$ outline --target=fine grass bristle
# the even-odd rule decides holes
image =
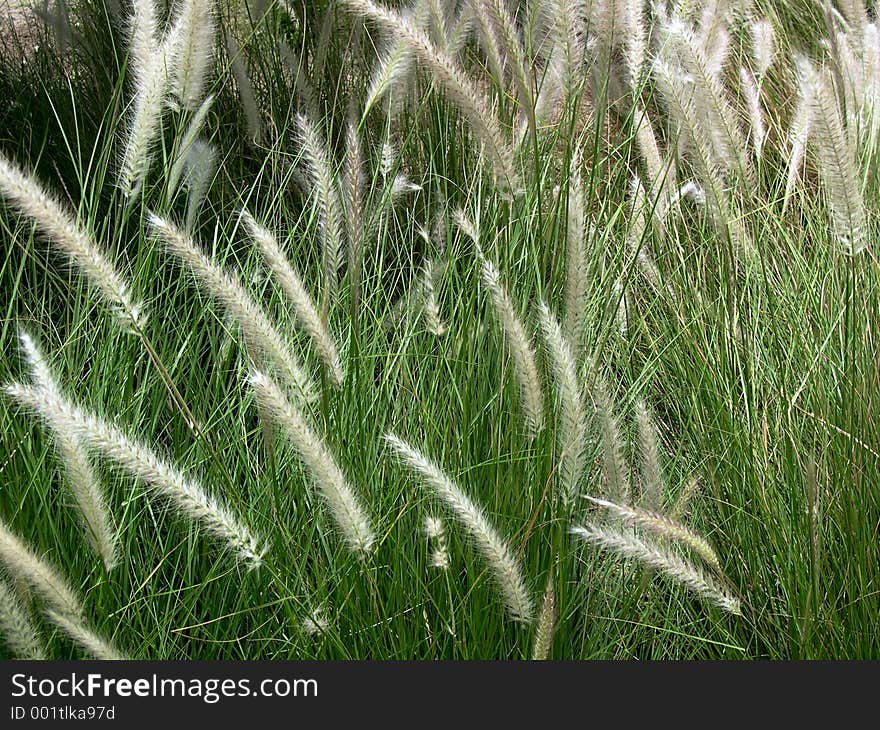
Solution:
[[[539,309],[540,324],[549,355],[556,387],[557,411],[559,415],[558,435],[559,453],[559,479],[561,496],[570,502],[577,494],[585,464],[584,449],[588,425],[582,395],[582,389],[577,372],[577,364],[570,344],[566,338],[558,321],[545,303],[541,303]]]
[[[672,551],[650,543],[631,533],[601,526],[585,525],[572,528],[572,534],[585,541],[616,553],[622,557],[636,559],[648,566],[657,570],[671,579],[682,584],[695,593],[727,612],[737,615],[741,613],[740,601],[729,593],[713,579]]]
[[[167,249],[184,263],[192,273],[198,284],[206,289],[209,294],[219,300],[241,330],[248,348],[254,358],[261,354],[265,356],[304,400],[311,400],[314,396],[313,386],[287,344],[263,310],[236,279],[218,266],[199,250],[189,236],[169,221],[151,213],[148,220],[156,235],[161,238]]]
[[[318,489],[351,550],[361,557],[365,557],[372,551],[375,539],[368,516],[359,499],[348,483],[331,453],[303,416],[285,396],[278,386],[262,373],[254,370],[248,377],[248,383],[254,391],[258,401],[280,427],[291,441],[311,474]]]
[[[257,539],[221,501],[207,493],[200,484],[164,460],[146,446],[129,437],[123,431],[74,405],[58,393],[15,383],[5,386],[6,395],[33,411],[67,434],[118,463],[143,481],[153,490],[170,501],[181,513],[198,522],[209,532],[226,542],[242,561],[252,567],[260,565],[264,552]],[[15,554],[15,543],[9,535],[9,557]],[[65,599],[67,613],[76,614],[69,600]],[[51,588],[49,580],[41,584]],[[22,565],[27,565],[27,561],[23,559]]]
[[[80,440],[68,431],[64,422],[49,422],[57,448],[67,479],[67,484],[77,505],[80,516],[84,524],[87,538],[94,551],[102,560],[108,572],[115,567],[117,560],[117,537],[106,503],[102,488],[88,454]],[[29,366],[36,385],[52,396],[60,396],[58,385],[42,353],[28,333],[22,330],[19,333],[22,351]]]
[[[390,433],[385,436],[385,440],[403,462],[418,474],[437,497],[451,510],[471,536],[482,554],[497,584],[510,616],[513,620],[528,623],[532,618],[532,602],[522,574],[522,569],[510,548],[489,522],[480,508],[434,463],[395,435]]]
[[[521,406],[529,433],[535,436],[544,426],[544,399],[533,347],[511,299],[502,284],[499,272],[477,245],[477,256],[481,266],[481,278],[489,294],[495,314],[511,353],[516,377],[519,384],[521,397]],[[463,220],[465,230],[473,231],[472,225]]]
[[[137,327],[143,326],[145,322],[143,307],[131,297],[129,284],[115,268],[80,221],[50,194],[45,191],[37,180],[0,154],[0,192],[13,207],[32,220],[55,247],[65,255],[74,266],[78,268],[126,325]]]
[[[64,633],[86,652],[91,658],[108,661],[122,661],[128,658],[123,655],[105,639],[97,634],[82,621],[49,609],[45,613],[48,620]]]
[[[22,602],[9,582],[4,579],[0,579],[0,631],[6,644],[13,655],[19,658],[29,660],[42,660],[46,658],[45,643],[39,636]]]
[[[49,564],[40,558],[0,520],[0,559],[9,573],[20,579],[38,594],[47,604],[63,614],[78,617],[83,611],[80,600],[64,578]]]
[[[247,210],[242,210],[242,218],[249,233],[257,245],[267,265],[274,275],[292,305],[295,318],[309,336],[315,349],[328,371],[332,382],[338,387],[342,385],[344,374],[337,347],[331,334],[318,313],[301,279],[281,249],[274,235],[266,227],[260,226]]]
[[[400,14],[367,0],[344,0],[344,4],[352,11],[379,24],[387,33],[406,45],[431,74],[439,85],[468,120],[479,143],[485,146],[493,164],[495,180],[505,189],[517,193],[521,188],[511,146],[504,138],[500,122],[484,95],[449,56],[435,46],[425,34]]]

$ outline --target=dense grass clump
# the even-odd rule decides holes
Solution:
[[[880,658],[880,477],[877,214],[880,131],[880,18],[859,3],[422,0],[409,4],[355,0],[327,3],[82,0],[61,17],[26,15],[4,36],[0,72],[0,334],[0,624],[7,656],[65,658],[854,658]]]

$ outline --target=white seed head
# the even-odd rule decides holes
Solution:
[[[443,548],[437,548],[432,552],[431,559],[431,567],[442,570],[447,570],[450,566],[448,551]]]
[[[330,451],[301,413],[285,396],[275,383],[262,372],[251,372],[248,381],[260,405],[281,428],[296,449],[312,478],[320,494],[324,499],[348,546],[360,558],[364,558],[372,552],[375,540],[368,516]]]
[[[752,21],[748,26],[752,44],[752,55],[755,65],[755,72],[758,77],[763,77],[772,63],[776,50],[776,44],[775,33],[771,24],[766,18]]]
[[[428,539],[436,539],[445,535],[445,530],[442,519],[433,515],[426,515],[424,519],[424,530]]]
[[[63,613],[74,616],[83,614],[80,600],[64,578],[49,564],[40,558],[0,520],[0,560],[6,567],[10,574],[19,578],[29,585],[49,605]]]
[[[47,421],[114,461],[147,484],[156,494],[166,498],[181,513],[197,522],[209,532],[221,539],[250,567],[259,566],[266,549],[260,547],[256,537],[222,501],[206,492],[200,483],[167,462],[145,445],[133,439],[116,427],[104,421],[93,414],[79,408],[59,394],[13,382],[5,387],[7,394],[21,404],[31,409]]]
[[[527,623],[532,619],[532,603],[519,562],[504,538],[496,531],[480,508],[433,462],[394,434],[388,433],[384,438],[403,463],[420,475],[425,483],[432,491],[452,512],[470,534],[487,563],[505,603],[510,617],[514,620]]]
[[[317,353],[327,368],[331,381],[338,387],[342,385],[344,374],[337,347],[328,327],[322,320],[301,278],[281,249],[276,237],[266,228],[258,224],[248,211],[243,210],[241,216],[249,233],[257,245],[267,265],[277,280],[292,306],[297,323],[308,335]]]
[[[29,615],[16,592],[6,580],[0,578],[0,632],[13,655],[19,658],[29,660],[40,660],[45,659],[45,648],[44,643],[38,635]]]
[[[189,236],[170,222],[152,213],[148,213],[149,224],[164,243],[167,249],[181,260],[192,273],[198,285],[219,301],[233,318],[243,334],[248,350],[252,357],[263,354],[299,395],[306,401],[315,398],[314,389],[310,380],[295,357],[288,344],[270,320],[264,309],[249,295],[239,281],[221,268],[200,251]]]
[[[122,661],[128,658],[121,654],[114,646],[87,626],[83,620],[48,609],[44,613],[50,621],[84,650],[87,654],[95,659],[106,661]]]
[[[80,440],[70,433],[64,422],[47,421],[51,429],[59,456],[67,478],[67,485],[74,499],[90,545],[104,563],[107,570],[112,570],[117,561],[117,537],[100,482],[92,466],[89,454]],[[19,334],[23,354],[31,370],[36,385],[51,395],[60,396],[61,390],[42,353],[31,336],[22,329]]]
[[[511,299],[501,282],[500,274],[491,261],[484,255],[477,245],[477,254],[481,264],[482,281],[490,296],[494,311],[510,350],[516,377],[520,388],[522,409],[530,437],[542,431],[544,423],[544,399],[533,348]]]
[[[143,307],[131,297],[129,285],[100,249],[92,236],[68,209],[44,190],[34,177],[21,170],[0,154],[0,194],[21,213],[34,221],[55,248],[64,254],[68,259],[84,276],[125,324],[142,328],[145,321]]]
[[[605,548],[625,558],[633,558],[658,571],[726,611],[737,615],[741,613],[740,601],[712,578],[677,554],[667,549],[637,537],[634,533],[598,525],[587,524],[571,528],[572,534],[589,543]]]
[[[326,607],[320,606],[314,610],[311,614],[305,617],[302,622],[302,629],[308,636],[319,636],[325,634],[329,628],[329,617]]]
[[[584,451],[588,425],[580,386],[577,374],[577,366],[569,343],[563,333],[559,323],[546,304],[542,302],[539,308],[541,329],[551,360],[559,412],[558,444],[560,461],[558,477],[562,499],[570,501],[576,496],[585,465]]]

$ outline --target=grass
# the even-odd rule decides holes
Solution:
[[[316,48],[325,5],[315,2],[294,19],[273,6],[262,21],[224,6],[220,24],[239,35],[260,107],[262,141],[252,142],[228,57],[219,53],[209,87],[216,96],[205,130],[221,161],[193,231],[200,248],[241,279],[307,364],[321,394],[308,415],[371,516],[377,543],[366,561],[351,554],[291,444],[265,422],[247,384],[248,359],[234,326],[149,233],[148,209],[183,223],[187,195],[167,198],[163,171],[189,117],[170,111],[143,193],[127,208],[113,182],[128,98],[125,36],[109,11],[80,8],[86,33],[61,56],[50,42],[20,69],[12,59],[0,65],[0,149],[72,204],[148,307],[144,339],[123,331],[92,290],[12,208],[0,207],[0,382],[29,379],[16,344],[19,325],[36,334],[68,395],[144,441],[222,498],[270,547],[262,566],[250,572],[210,536],[148,494],[143,484],[100,460],[98,469],[119,534],[119,565],[109,574],[86,546],[48,430],[6,398],[0,399],[0,517],[81,592],[88,624],[131,658],[516,659],[531,657],[537,623],[511,622],[482,555],[458,523],[390,450],[383,436],[392,431],[438,464],[477,503],[517,556],[535,607],[552,581],[557,615],[549,657],[691,659],[878,658],[880,634],[874,629],[880,601],[880,445],[878,264],[871,234],[864,252],[850,257],[839,244],[812,153],[792,204],[783,211],[788,126],[795,96],[790,50],[822,58],[813,44],[825,21],[804,3],[771,4],[780,50],[762,89],[769,132],[754,191],[732,184],[741,222],[755,243],[757,257],[747,262],[697,205],[684,200],[665,236],[651,228],[645,238],[663,278],[660,290],[652,289],[625,243],[636,222],[629,208],[630,179],[643,168],[626,106],[590,115],[572,109],[519,152],[524,192],[512,199],[491,183],[491,170],[477,161],[469,125],[423,74],[403,110],[389,118],[379,103],[362,123],[370,213],[380,209],[382,143],[394,143],[393,166],[421,187],[388,205],[365,244],[362,288],[356,300],[346,266],[328,318],[346,372],[343,387],[334,389],[237,215],[242,205],[271,228],[317,302],[323,275],[321,237],[296,134],[297,93],[275,42],[280,37],[312,62],[319,118],[335,160],[342,160],[349,109],[358,110],[382,35],[338,9],[326,49]],[[591,421],[581,493],[568,507],[555,498],[558,419],[550,355],[539,332],[538,303],[545,300],[560,320],[564,310],[568,169],[576,147],[584,160],[581,174],[588,217],[583,339],[575,344],[586,394],[598,373],[606,382],[628,452],[637,442],[635,406],[646,401],[659,428],[666,509],[698,478],[685,520],[718,550],[726,583],[742,602],[742,616],[727,614],[658,574],[578,541],[569,528],[602,514],[585,496],[605,497],[599,427]],[[484,254],[494,262],[535,346],[546,404],[544,429],[531,439],[521,409],[521,390],[471,243],[452,220],[458,207],[477,223]],[[431,335],[417,295],[427,259],[447,261],[433,283],[446,334]],[[24,592],[51,658],[81,655],[39,612],[40,601]],[[437,569],[422,523],[431,514],[443,515],[450,568]],[[861,165],[870,232],[876,230],[877,180],[868,148]],[[473,40],[461,60],[468,73],[497,94]],[[731,70],[747,55],[747,34],[734,22]],[[188,425],[168,392],[171,382],[193,414],[201,436]],[[651,84],[645,94],[652,121],[667,118]],[[499,115],[508,124],[516,101],[503,95]],[[325,631],[304,630],[323,614]],[[622,291],[626,314],[625,334],[619,325]]]

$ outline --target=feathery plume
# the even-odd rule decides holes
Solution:
[[[826,189],[836,235],[849,253],[856,255],[866,246],[867,228],[866,215],[853,147],[850,142],[836,98],[827,76],[820,74],[806,58],[799,57],[796,62],[801,86],[805,88],[811,107],[811,134],[817,152],[819,172]]]
[[[169,221],[151,213],[147,217],[155,232],[163,241],[167,249],[183,261],[194,276],[198,284],[219,301],[233,317],[244,335],[247,347],[253,357],[259,352],[263,353],[305,400],[313,399],[313,387],[280,334],[270,321],[264,311],[247,293],[238,281],[218,266],[197,248],[191,238]]]
[[[563,70],[561,66],[560,55],[554,46],[546,68],[537,80],[537,91],[535,105],[535,112],[538,125],[542,127],[552,126],[558,121],[563,105],[565,93],[562,76]]]
[[[706,68],[711,77],[717,80],[721,85],[724,67],[729,55],[731,41],[729,31],[719,24],[712,32],[702,34],[699,39],[700,45],[706,60]]]
[[[242,559],[255,568],[261,563],[263,552],[259,549],[257,539],[220,500],[207,494],[202,486],[162,459],[146,446],[133,439],[116,427],[77,407],[60,395],[17,383],[5,386],[6,393],[17,402],[33,411],[50,423],[55,423],[71,435],[115,462],[141,480],[155,493],[168,499],[175,508],[204,527],[207,531],[226,542]],[[79,613],[66,608],[66,613]]]
[[[633,112],[633,124],[637,146],[646,166],[647,178],[650,185],[652,198],[656,200],[655,213],[662,224],[672,204],[672,190],[675,184],[676,172],[674,159],[670,156],[665,161],[662,155],[650,120],[645,110],[636,105]]]
[[[343,240],[343,218],[336,185],[336,179],[331,167],[328,154],[315,126],[304,115],[297,115],[295,122],[298,130],[300,143],[315,190],[319,209],[319,228],[321,236],[324,277],[321,316],[322,321],[327,322],[330,303],[335,294]]]
[[[368,555],[372,550],[375,540],[368,516],[327,447],[273,381],[258,371],[253,371],[248,379],[259,403],[290,439],[312,477],[321,495],[326,502],[350,549],[361,557]]]
[[[740,70],[740,79],[741,87],[746,104],[751,130],[751,139],[756,159],[761,158],[763,144],[766,134],[759,90],[754,78],[749,70],[741,65]]]
[[[480,246],[479,234],[474,224],[467,217],[462,209],[456,209],[453,213],[453,218],[456,225],[476,246]]]
[[[428,19],[426,24],[426,28],[432,41],[440,48],[445,50],[449,30],[450,20],[454,9],[451,4],[443,0],[427,0],[428,12]]]
[[[810,90],[800,83],[797,105],[794,112],[788,136],[790,148],[783,205],[783,211],[786,211],[799,179],[801,170],[804,160],[811,126],[810,122],[812,102],[810,98],[811,94]]]
[[[5,638],[5,642],[12,654],[22,659],[31,660],[45,660],[45,648],[32,623],[31,619],[11,585],[5,579],[0,579],[0,632]]]
[[[694,181],[688,181],[680,187],[676,194],[676,200],[691,200],[695,206],[704,206],[707,204],[705,191]]]
[[[10,531],[4,522],[0,520],[0,559],[5,565],[10,574],[21,579],[40,595],[42,599],[62,613],[77,616],[82,614],[81,602],[67,583],[50,564],[41,560],[29,547]]]
[[[688,512],[691,502],[701,488],[700,481],[696,475],[692,475],[685,484],[672,507],[667,514],[670,519],[678,521]]]
[[[362,119],[366,117],[369,112],[386,93],[392,90],[392,98],[396,97],[393,91],[404,86],[410,75],[412,55],[407,45],[398,41],[390,43],[379,59],[371,77],[367,92]]]
[[[570,502],[576,494],[585,466],[584,449],[587,432],[587,421],[577,374],[577,366],[569,343],[565,337],[557,320],[545,302],[541,302],[539,309],[540,322],[545,342],[551,358],[559,409],[559,422],[558,435],[560,455],[559,476],[563,498]]]
[[[200,103],[207,76],[213,61],[216,25],[215,10],[212,0],[182,0],[174,22],[165,41],[165,45],[169,68],[172,74],[170,81],[171,91],[185,108],[195,110]]]
[[[413,183],[402,173],[398,173],[394,178],[390,186],[389,197],[394,199],[405,193],[412,192],[416,192],[422,189],[418,184]]]
[[[516,377],[520,387],[522,408],[530,436],[536,435],[543,427],[543,396],[533,349],[523,325],[507,292],[501,284],[499,272],[477,244],[476,249],[481,265],[481,274],[484,285],[489,293],[495,313],[511,352]]]
[[[690,94],[692,103],[700,116],[704,132],[711,137],[713,150],[726,173],[737,173],[747,185],[755,186],[754,172],[745,152],[746,148],[745,141],[738,125],[737,117],[719,77],[712,69],[711,62],[697,37],[682,23],[675,21],[666,25],[665,31],[693,85]]]
[[[381,149],[379,165],[379,170],[387,188],[387,180],[401,166],[401,161],[399,153],[389,138],[390,133],[386,133]]]
[[[423,525],[426,536],[429,540],[438,539],[445,535],[445,529],[441,518],[431,515],[426,515]]]
[[[130,200],[135,197],[141,188],[152,158],[152,149],[161,130],[161,123],[167,83],[167,61],[165,53],[160,48],[154,48],[142,67],[135,66],[134,89],[134,97],[131,105],[130,118],[124,129],[124,140],[118,176],[118,185],[124,196]]]
[[[865,59],[860,47],[861,38],[856,34],[838,32],[832,35],[833,40],[830,45],[834,60],[834,81],[833,90],[839,89],[842,100],[841,110],[845,112],[845,130],[848,136],[850,144],[855,150],[858,146],[858,126],[860,119],[860,108],[863,102],[865,89]]]
[[[758,19],[749,23],[749,32],[751,39],[752,59],[755,65],[755,73],[758,78],[764,77],[772,64],[776,49],[775,33],[772,24],[766,19]]]
[[[866,149],[872,151],[876,150],[878,137],[880,133],[880,26],[875,22],[865,26],[862,46],[864,50],[865,87],[861,110],[861,114],[863,121],[863,127],[866,131]]]
[[[336,22],[337,8],[335,3],[327,5],[324,13],[315,48],[315,55],[313,65],[315,78],[320,79],[324,78],[324,68],[326,61],[328,49],[331,45],[331,38]]]
[[[482,511],[435,463],[392,433],[387,433],[385,438],[402,462],[422,477],[434,493],[455,515],[470,534],[487,563],[505,602],[508,613],[513,620],[528,623],[532,617],[532,604],[519,563],[507,543],[495,530]]]
[[[623,0],[616,5],[619,18],[618,24],[625,35],[625,62],[630,86],[634,93],[638,93],[644,78],[644,69],[648,53],[648,32],[645,26],[644,9],[643,0]]]
[[[62,423],[49,422],[67,479],[67,483],[76,503],[90,545],[103,562],[108,572],[115,566],[117,559],[116,543],[117,538],[98,478],[93,469],[87,452],[79,440],[69,434]],[[39,348],[27,332],[20,330],[19,335],[22,351],[29,366],[37,386],[52,395],[58,395],[60,391],[55,378]]]
[[[366,117],[369,111],[382,96],[389,92],[389,108],[393,114],[406,94],[409,81],[412,77],[413,61],[413,54],[408,44],[404,41],[391,37],[373,72],[367,94],[362,119]],[[430,23],[430,16],[432,12],[432,3],[427,0],[418,0],[409,12],[403,10],[415,28],[423,28]],[[464,7],[470,14],[470,6],[466,3]]]
[[[432,553],[430,563],[431,567],[440,570],[448,570],[450,562],[448,552],[444,549],[440,547],[436,547]]]
[[[583,334],[583,328],[586,306],[587,277],[586,230],[586,215],[580,171],[581,163],[580,151],[576,151],[572,156],[569,175],[567,215],[565,279],[565,305],[563,321],[563,332],[572,349],[576,360],[579,359]]]
[[[441,518],[428,514],[425,518],[423,527],[428,541],[433,547],[430,563],[431,567],[443,570],[447,570],[449,566],[449,559],[445,528]]]
[[[64,206],[46,192],[32,176],[26,174],[0,154],[0,193],[22,214],[32,219],[41,231],[82,273],[126,324],[141,328],[145,320],[141,305],[132,299],[128,285],[106,257],[86,230]]]
[[[611,551],[625,558],[634,558],[649,567],[657,570],[723,610],[736,615],[741,615],[740,601],[715,582],[710,576],[675,553],[639,538],[633,533],[602,526],[588,524],[571,528],[572,534],[589,543]]]
[[[597,59],[595,69],[603,76],[608,75],[611,71],[609,54],[620,45],[620,37],[622,29],[616,25],[620,16],[616,1],[612,2],[576,0],[567,0],[581,14],[585,14],[587,27],[578,33],[583,37],[581,44],[584,48],[596,54]]]
[[[497,36],[499,46],[506,55],[520,107],[525,116],[532,135],[536,134],[535,99],[533,84],[527,72],[528,67],[521,39],[514,18],[509,9],[507,0],[479,0],[484,4],[486,12]]]
[[[457,58],[469,40],[474,30],[475,21],[471,7],[468,3],[464,3],[458,12],[458,16],[453,24],[449,27],[449,33],[446,38],[446,55],[450,58]]]
[[[326,607],[320,605],[302,620],[302,629],[308,636],[319,636],[325,634],[328,630],[330,625]]]
[[[158,49],[158,22],[157,11],[154,0],[133,0],[132,7],[132,15],[128,27],[130,55],[130,62],[137,77],[143,75],[150,66]]]
[[[583,81],[582,69],[584,55],[583,40],[585,33],[586,8],[581,0],[553,0],[553,29],[555,46],[551,59],[551,64],[556,67],[553,72],[559,78],[563,92],[563,103],[575,99]]]
[[[322,322],[309,294],[300,277],[282,251],[274,235],[266,228],[258,224],[248,211],[243,210],[241,215],[251,236],[257,244],[267,264],[275,276],[292,305],[296,321],[309,336],[315,349],[327,368],[332,381],[337,387],[341,386],[344,376],[336,345],[329,331]]]
[[[507,58],[500,47],[496,31],[489,16],[483,0],[468,0],[477,28],[479,41],[488,60],[489,69],[497,84],[504,88],[506,75],[505,71]]]
[[[528,48],[531,55],[542,64],[546,66],[554,50],[554,31],[555,19],[553,15],[554,8],[548,4],[530,3],[521,9],[524,13],[523,26],[524,45]]]
[[[454,23],[450,28],[446,44],[446,55],[451,59],[457,58],[469,40],[474,28],[475,22],[471,6],[464,2]]]
[[[551,571],[544,594],[538,618],[532,655],[532,660],[540,661],[549,659],[552,648],[553,635],[557,618],[555,594],[553,584],[553,576]]]
[[[671,114],[682,126],[693,149],[692,159],[706,199],[706,206],[712,223],[718,232],[731,240],[734,246],[748,261],[752,261],[756,254],[753,242],[738,216],[731,214],[732,203],[728,194],[722,172],[725,166],[724,160],[720,158],[714,137],[708,130],[713,126],[703,121],[702,112],[697,109],[694,100],[696,94],[686,86],[681,74],[659,58],[653,65],[654,75],[662,95],[670,108]]]
[[[618,332],[623,341],[628,337],[629,325],[627,310],[627,306],[629,301],[629,294],[624,285],[622,276],[618,276],[613,283],[613,299],[617,301],[617,308],[615,314],[615,320]]]
[[[679,522],[661,514],[631,506],[618,504],[606,500],[588,497],[591,502],[606,509],[625,524],[629,526],[636,526],[659,537],[670,540],[690,549],[718,573],[722,573],[720,562],[716,552],[705,538]]]
[[[436,337],[441,337],[447,332],[447,327],[442,318],[435,293],[434,282],[434,273],[435,265],[430,259],[426,259],[423,269],[423,288],[424,310],[426,321],[428,331]]]
[[[654,512],[661,512],[663,503],[663,476],[659,453],[659,439],[654,421],[650,412],[644,401],[638,400],[635,407],[641,465],[641,484],[640,503],[648,510]]]
[[[120,661],[128,659],[119,653],[110,643],[98,635],[83,622],[68,615],[48,609],[44,613],[50,621],[94,659],[109,661]]]
[[[846,23],[853,29],[860,29],[868,24],[868,13],[866,0],[839,0],[839,4],[841,12]]]
[[[518,175],[515,168],[513,151],[501,131],[501,126],[496,114],[483,94],[464,74],[452,59],[431,43],[430,39],[409,20],[396,12],[375,4],[370,0],[344,0],[344,4],[354,13],[373,20],[392,36],[407,44],[419,62],[425,66],[442,89],[468,120],[478,140],[485,145],[493,161],[496,182],[517,192],[520,186]]]

